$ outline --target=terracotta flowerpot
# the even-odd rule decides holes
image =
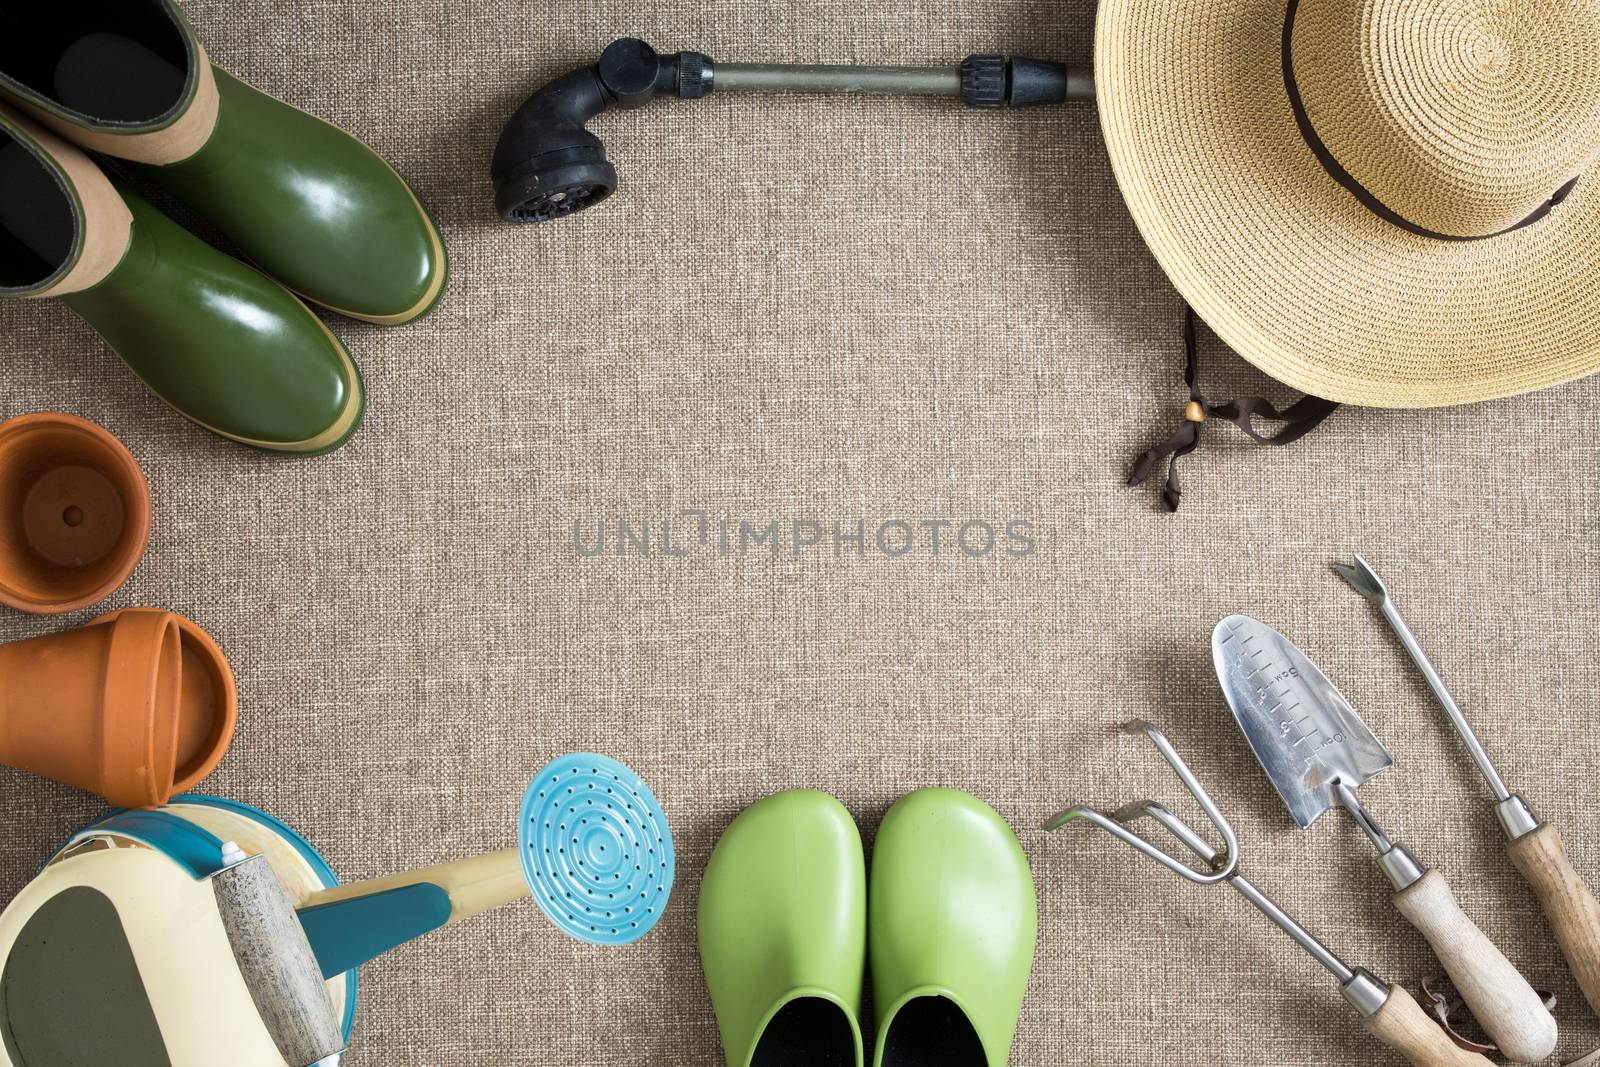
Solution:
[[[0,762],[97,793],[115,806],[156,807],[196,784],[215,767],[231,741],[237,718],[236,692],[231,671],[214,641],[194,624],[173,613],[149,609],[131,609],[102,617],[85,627],[0,646]]]
[[[124,583],[144,554],[149,539],[151,506],[147,483],[137,463],[124,446],[105,429],[69,414],[41,413],[22,416],[0,424],[0,603],[33,613],[63,613],[98,603]]]

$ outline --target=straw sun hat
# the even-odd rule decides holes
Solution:
[[[1367,406],[1418,407],[1477,401],[1547,387],[1600,369],[1600,0],[1100,0],[1095,47],[1097,97],[1110,160],[1135,221],[1180,293],[1225,343],[1271,376],[1318,398]]]

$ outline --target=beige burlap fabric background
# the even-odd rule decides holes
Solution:
[[[1392,909],[1368,847],[1347,819],[1296,832],[1232,724],[1209,665],[1208,632],[1225,612],[1258,613],[1304,643],[1393,749],[1397,767],[1367,787],[1374,813],[1452,878],[1463,903],[1536,983],[1558,991],[1568,1055],[1600,1040],[1530,895],[1506,862],[1486,794],[1394,640],[1327,564],[1356,549],[1374,559],[1513,782],[1564,831],[1580,868],[1600,883],[1593,773],[1600,617],[1596,422],[1600,380],[1467,409],[1406,413],[1349,410],[1290,450],[1247,448],[1223,425],[1189,466],[1184,511],[1160,514],[1153,490],[1121,487],[1127,461],[1171,427],[1181,408],[1180,307],[1126,217],[1087,106],[1004,116],[915,102],[713,98],[600,119],[624,186],[604,209],[555,225],[510,229],[493,217],[486,164],[500,125],[523,95],[627,33],[729,59],[944,62],[990,48],[1086,61],[1092,12],[1088,2],[701,4],[190,2],[186,6],[218,63],[361,135],[395,163],[441,220],[453,257],[453,287],[433,318],[401,330],[334,322],[367,373],[367,425],[343,451],[311,462],[263,456],[216,440],[169,412],[62,306],[0,305],[0,417],[43,408],[77,412],[110,426],[146,466],[157,506],[151,553],[113,604],[166,605],[203,623],[230,653],[242,691],[239,736],[207,790],[278,813],[354,879],[510,845],[521,787],[548,758],[578,748],[614,754],[652,782],[677,831],[679,882],[668,916],[649,938],[626,950],[576,944],[524,903],[429,937],[366,967],[350,1065],[718,1064],[722,1052],[695,953],[694,902],[708,850],[737,811],[772,790],[809,785],[836,793],[870,833],[895,797],[935,783],[975,791],[1017,826],[1039,883],[1040,942],[1014,1063],[1297,1065],[1391,1061],[1361,1030],[1330,979],[1230,892],[1190,887],[1089,830],[1047,837],[1035,829],[1064,802],[1114,802],[1177,788],[1151,751],[1113,726],[1135,715],[1160,720],[1237,822],[1248,871],[1351,960],[1410,983],[1437,966]],[[695,507],[733,522],[1032,521],[1039,549],[1023,557],[789,555],[578,558],[573,522],[654,521]],[[8,898],[97,803],[71,790],[0,769],[0,896]],[[1215,391],[1277,389],[1209,349]],[[0,639],[22,638],[63,623],[0,617]]]

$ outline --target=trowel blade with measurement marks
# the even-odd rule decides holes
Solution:
[[[1391,765],[1392,757],[1356,714],[1346,699],[1306,655],[1275,629],[1246,615],[1231,615],[1215,627],[1212,640],[1214,664],[1225,696],[1255,755],[1302,830],[1337,803],[1334,786],[1339,781],[1354,789]]]

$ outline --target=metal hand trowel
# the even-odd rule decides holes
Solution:
[[[1213,631],[1212,647],[1215,666],[1227,701],[1257,757],[1300,828],[1305,829],[1341,801],[1339,785],[1354,789],[1392,765],[1392,757],[1326,676],[1301,651],[1273,628],[1244,615],[1226,617]]]
[[[1517,1062],[1539,1062],[1555,1048],[1556,1024],[1540,997],[1459,907],[1440,873],[1423,868],[1405,848],[1389,838],[1357,799],[1355,789],[1393,764],[1391,756],[1320,669],[1296,646],[1270,626],[1244,615],[1231,615],[1215,626],[1212,639],[1213,661],[1226,698],[1255,755],[1300,828],[1307,828],[1334,805],[1346,808],[1378,851],[1378,864],[1393,885],[1395,906],[1427,939],[1480,1024],[1507,1055]]]

